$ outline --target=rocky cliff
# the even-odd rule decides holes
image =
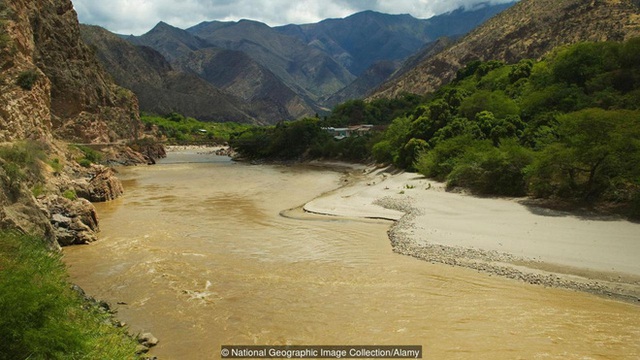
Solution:
[[[511,64],[525,58],[540,58],[555,47],[582,41],[601,41],[610,40],[617,41],[640,35],[640,3],[636,0],[522,0],[514,6],[501,13],[467,35],[451,46],[427,58],[401,76],[381,86],[371,98],[393,97],[404,92],[422,94],[432,91],[455,77],[457,70],[472,60],[501,60]]]
[[[94,241],[97,228],[97,219],[93,206],[86,200],[103,201],[118,197],[122,191],[121,185],[109,169],[99,165],[81,166],[75,161],[82,156],[81,150],[69,146],[64,141],[87,143],[109,143],[136,139],[142,126],[139,117],[137,100],[131,91],[118,87],[105,72],[92,51],[81,40],[78,20],[70,0],[0,0],[0,188],[0,227],[17,229],[23,232],[37,234],[49,240],[52,249],[59,245]]]
[[[0,114],[3,126],[0,140],[47,137],[51,135],[68,140],[83,142],[106,142],[135,138],[140,127],[137,100],[132,93],[115,85],[103,69],[90,49],[82,42],[76,13],[70,0],[4,0],[1,5],[3,30],[2,72],[3,80],[0,86]]]

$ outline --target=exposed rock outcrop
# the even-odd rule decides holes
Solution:
[[[47,155],[29,162],[36,177],[20,168],[23,164],[12,163],[13,159],[0,159],[0,226],[38,235],[49,240],[51,247],[95,241],[98,228],[95,210],[89,201],[108,201],[122,195],[122,186],[112,169],[102,166],[82,167],[75,162],[79,158],[61,140],[83,143],[122,143],[138,139],[143,128],[139,118],[138,101],[132,92],[116,85],[102,67],[89,47],[81,40],[78,19],[70,0],[0,0],[0,144],[26,140],[39,144]],[[149,156],[127,149],[136,163],[153,163]],[[161,151],[156,149],[148,154],[160,155]],[[72,200],[77,194],[81,199]]]
[[[87,46],[82,42],[76,13],[70,0],[4,0],[0,9],[4,39],[0,44],[3,48],[1,61],[2,77],[0,84],[0,141],[12,141],[18,139],[39,139],[50,140],[53,133],[59,138],[81,142],[106,142],[137,137],[141,124],[139,119],[137,99],[131,92],[115,85]],[[21,80],[30,80],[23,84]]]
[[[77,244],[85,244],[93,242],[97,240],[98,224],[98,217],[94,206],[88,200],[84,199],[71,200],[61,196],[56,195],[52,195],[39,199],[39,203],[43,206],[42,210],[47,214],[53,227],[56,240],[62,246]]]
[[[3,167],[0,167],[0,209],[0,229],[15,229],[21,232],[36,235],[46,240],[50,248],[55,249],[60,248],[56,241],[54,229],[50,222],[46,212],[42,211],[40,206],[32,195],[30,190],[22,183],[15,182],[5,171]]]
[[[100,165],[93,165],[90,173],[86,177],[73,181],[72,186],[78,197],[83,198],[92,202],[103,202],[113,200],[121,196],[124,192],[122,184],[115,174],[115,172],[112,168]]]

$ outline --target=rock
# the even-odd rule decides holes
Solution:
[[[0,168],[0,228],[5,229],[15,229],[23,233],[27,233],[36,235],[46,240],[49,248],[53,250],[60,249],[56,240],[54,228],[50,222],[49,214],[37,201],[33,196],[31,190],[24,184],[12,182],[5,172],[1,165]]]
[[[149,333],[144,333],[138,336],[138,342],[143,345],[147,347],[152,347],[157,345],[159,341],[153,334]]]
[[[113,200],[121,196],[124,192],[124,190],[121,182],[116,176],[115,170],[109,167],[98,165],[93,165],[90,170],[90,171],[85,174],[85,178],[73,181],[72,186],[79,197],[84,198],[92,202],[104,202]]]
[[[146,353],[149,351],[149,350],[150,349],[142,344],[138,344],[136,348],[136,354],[139,355]]]
[[[61,246],[65,246],[75,244],[85,244],[93,242],[97,240],[98,224],[98,217],[94,207],[88,200],[80,198],[73,201],[58,195],[50,195],[37,200],[49,216],[51,225],[53,226],[54,234],[57,241]]]
[[[155,160],[146,155],[135,150],[125,145],[120,145],[116,146],[110,146],[102,150],[104,157],[104,163],[111,166],[121,166],[144,165],[148,165],[155,164]]]
[[[63,215],[59,214],[53,214],[51,217],[51,222],[59,227],[62,227],[69,228],[71,224],[72,219]]]

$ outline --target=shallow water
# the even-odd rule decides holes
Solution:
[[[391,223],[379,221],[351,221],[337,218],[309,216],[293,211],[293,218],[280,216],[280,211],[298,206],[318,195],[339,186],[341,174],[329,171],[275,166],[252,166],[230,162],[224,157],[170,154],[169,160],[156,166],[121,169],[126,191],[125,198],[97,206],[102,230],[99,243],[65,249],[65,262],[70,266],[71,280],[96,297],[111,302],[118,311],[118,318],[128,323],[133,332],[151,331],[161,342],[150,353],[163,359],[217,359],[222,345],[272,344],[365,345],[423,345],[424,359],[640,359],[640,306],[612,301],[587,294],[535,286],[459,268],[423,262],[392,253],[386,231]]]

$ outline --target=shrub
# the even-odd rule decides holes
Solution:
[[[45,190],[44,185],[39,183],[39,184],[34,185],[34,186],[32,189],[32,193],[34,197],[37,197],[43,194],[44,194]]]
[[[43,160],[45,157],[42,144],[34,142],[21,142],[6,146],[0,147],[0,159],[4,160],[0,162],[2,168],[9,179],[10,185],[12,191],[18,191],[20,183],[24,181],[32,183],[42,178],[41,169],[39,161]]]
[[[532,152],[518,145],[514,141],[509,140],[499,147],[494,147],[490,141],[477,141],[467,148],[465,152],[456,163],[448,178],[447,187],[460,186],[468,188],[474,193],[488,195],[521,196],[526,194],[525,168],[532,162]]]
[[[31,90],[39,78],[39,73],[35,70],[28,70],[20,73],[16,82],[22,89],[27,90]]]
[[[419,156],[415,166],[418,172],[428,177],[433,178],[439,181],[444,181],[449,174],[455,167],[459,157],[464,153],[466,148],[474,141],[470,135],[465,136],[460,136],[443,141],[436,145],[432,150],[423,153]]]
[[[65,191],[64,191],[62,195],[64,197],[72,201],[78,199],[78,197],[74,189],[69,189]]]

